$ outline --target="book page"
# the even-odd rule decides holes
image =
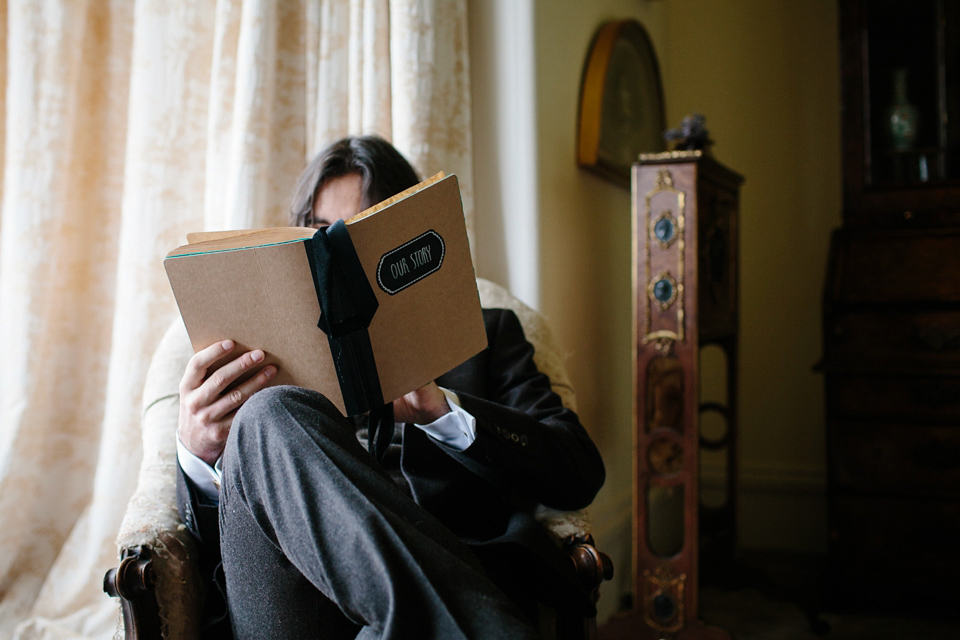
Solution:
[[[202,253],[246,248],[301,240],[313,236],[315,230],[308,227],[275,227],[275,228],[196,232],[187,233],[188,245],[182,246],[169,253],[166,257],[172,257]],[[346,221],[347,225],[355,223],[384,209],[399,201],[409,197],[444,178],[446,174],[439,172],[433,176],[353,216]]]
[[[210,232],[215,235],[213,239],[197,242],[179,247],[168,254],[167,258],[240,249],[302,241],[313,236],[316,230],[302,227],[280,227],[258,230],[252,230],[237,232]],[[230,235],[220,235],[226,233]]]
[[[440,172],[427,179],[363,211],[353,216],[345,222],[349,225],[357,222],[386,208],[401,200],[411,196],[420,191],[444,178],[445,176],[444,172]]]

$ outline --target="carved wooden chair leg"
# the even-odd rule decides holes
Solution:
[[[104,577],[103,590],[112,597],[119,597],[121,601],[122,614],[125,631],[125,640],[161,640],[162,636],[159,612],[154,592],[155,578],[149,549],[145,547],[134,547],[124,550],[121,562],[118,567],[108,570]]]

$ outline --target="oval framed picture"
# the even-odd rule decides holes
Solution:
[[[665,150],[664,137],[665,119],[660,71],[652,45],[646,31],[637,20],[628,19],[605,22],[597,31],[590,46],[582,75],[578,124],[578,164],[629,188],[631,167],[641,153],[655,153]]]

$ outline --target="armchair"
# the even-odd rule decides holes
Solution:
[[[195,561],[198,550],[179,517],[176,499],[176,431],[179,407],[178,382],[193,352],[181,320],[176,320],[163,337],[149,366],[143,396],[143,455],[137,488],[129,503],[117,539],[121,557],[119,566],[108,571],[104,578],[104,591],[120,600],[126,639],[199,638],[199,613],[203,595]],[[598,599],[600,582],[612,578],[613,568],[610,559],[594,547],[587,511],[563,512],[540,506],[534,514],[570,556],[584,589]],[[555,390],[567,407],[575,408],[574,394],[550,330],[543,317],[494,283],[478,278],[477,283],[482,307],[509,308],[516,313],[529,341],[536,346],[536,365],[551,378]],[[597,637],[595,619],[575,618],[544,608],[540,617],[542,635],[560,640]]]

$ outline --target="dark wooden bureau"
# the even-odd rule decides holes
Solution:
[[[960,574],[960,302],[960,228],[931,230],[875,229],[844,229],[834,233],[824,309],[824,331],[831,559],[833,599],[853,603],[882,600],[910,583],[910,593],[922,603],[957,590],[951,584]]]
[[[840,0],[844,204],[843,225],[832,237],[824,299],[823,336],[827,431],[830,556],[825,584],[828,599],[837,605],[877,605],[898,613],[952,607],[960,600],[960,210],[960,3],[943,0]],[[905,125],[902,118],[913,119],[911,136],[898,138],[896,127]],[[906,102],[906,116],[894,117]]]

